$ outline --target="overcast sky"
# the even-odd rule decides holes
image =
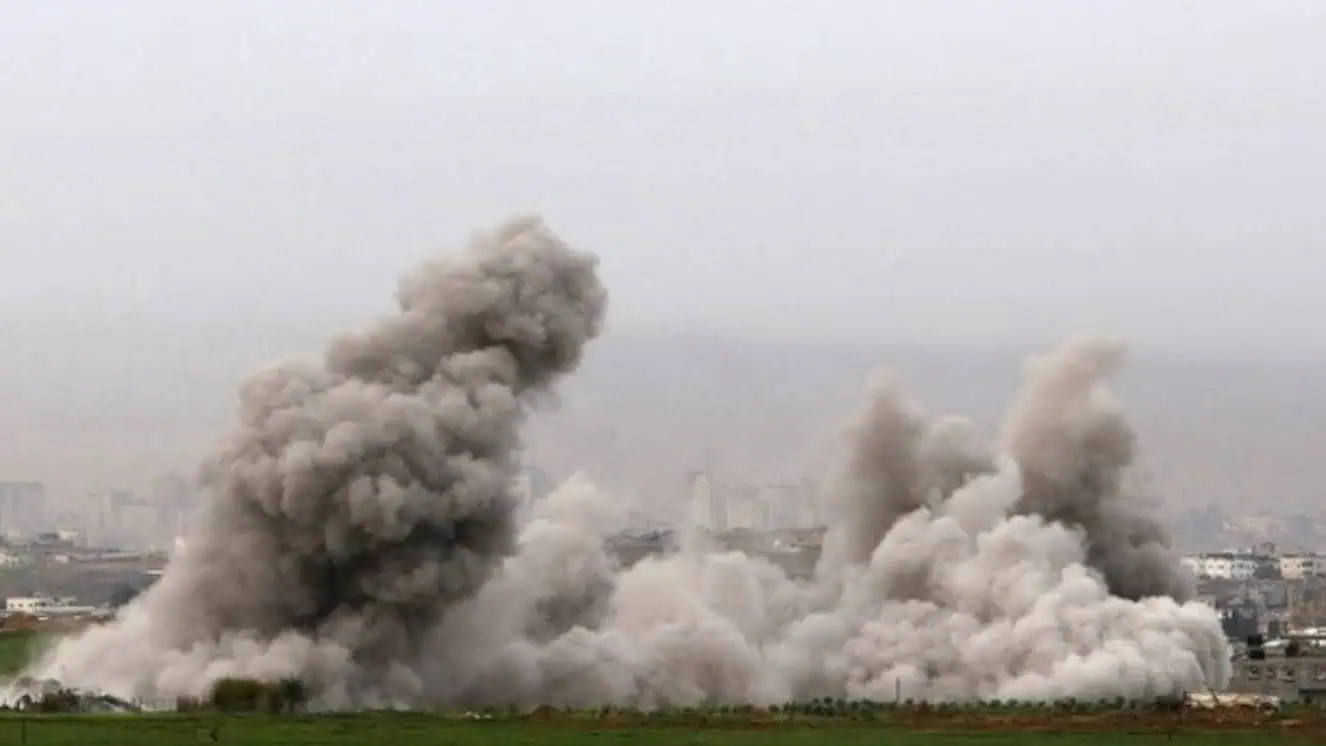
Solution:
[[[696,328],[748,336],[885,341],[1045,341],[1078,330],[1111,330],[1156,349],[1326,351],[1323,176],[1326,172],[1326,3],[1223,0],[1180,2],[943,2],[718,0],[503,2],[73,2],[0,0],[0,331],[10,348],[7,397],[50,399],[34,382],[85,370],[90,378],[188,369],[180,355],[206,360],[205,328],[258,338],[278,328],[332,327],[387,307],[398,271],[514,211],[539,210],[569,241],[600,251],[613,297],[611,328]],[[160,346],[136,349],[137,364],[86,341],[119,333],[157,334]],[[107,392],[94,387],[68,393],[84,410]],[[244,355],[266,355],[268,342],[254,342]]]
[[[6,270],[0,274],[0,307],[6,315],[115,319],[356,314],[381,304],[401,266],[515,210],[540,210],[567,238],[602,251],[620,324],[721,326],[745,333],[883,337],[1044,337],[1086,326],[1179,343],[1326,343],[1321,323],[1326,212],[1319,207],[1326,165],[1325,4],[1318,2],[842,2],[561,0],[555,2],[0,2],[0,227]]]

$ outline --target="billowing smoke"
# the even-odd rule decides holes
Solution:
[[[127,697],[198,695],[220,676],[302,677],[325,708],[632,705],[645,708],[713,702],[766,704],[813,697],[956,699],[1150,696],[1226,684],[1229,652],[1215,613],[1197,602],[1150,504],[1127,489],[1136,438],[1105,384],[1123,358],[1113,340],[1079,339],[1029,363],[1025,381],[993,443],[962,417],[932,417],[891,378],[877,378],[849,428],[841,470],[824,497],[831,518],[815,576],[793,580],[766,558],[693,546],[622,569],[606,549],[606,539],[626,525],[623,507],[581,475],[564,484],[517,527],[513,483],[519,426],[529,403],[576,364],[601,325],[606,299],[591,256],[567,247],[532,218],[479,237],[466,255],[424,266],[401,281],[399,313],[333,344],[322,364],[281,366],[252,380],[241,391],[240,426],[207,470],[209,513],[160,582],[111,623],[63,642],[28,673]]]
[[[203,471],[209,498],[201,524],[159,583],[118,622],[56,650],[53,672],[76,682],[85,677],[131,683],[142,692],[193,690],[218,675],[310,675],[335,703],[371,702],[385,694],[417,688],[410,666],[448,610],[480,589],[516,546],[514,479],[519,427],[529,400],[579,364],[585,344],[600,331],[606,303],[593,255],[567,247],[535,217],[511,220],[476,240],[466,253],[428,263],[401,277],[397,313],[333,341],[320,364],[290,363],[262,372],[241,386],[237,427]]]

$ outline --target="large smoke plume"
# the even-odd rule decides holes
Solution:
[[[849,429],[841,472],[825,495],[831,518],[815,577],[796,582],[763,558],[691,547],[623,569],[614,564],[603,541],[625,524],[622,507],[581,476],[560,487],[518,528],[512,491],[519,426],[529,403],[575,365],[601,325],[606,302],[593,256],[569,248],[534,218],[514,220],[476,239],[467,253],[420,267],[401,281],[398,313],[333,343],[321,365],[288,364],[256,376],[242,387],[238,427],[205,471],[209,495],[205,517],[159,582],[112,622],[57,645],[29,674],[128,697],[198,695],[220,676],[302,677],[325,708],[630,705],[648,707],[716,702],[765,704],[814,697],[961,699],[1144,696],[1225,684],[1229,675],[1228,651],[1218,620],[1193,594],[1151,504],[1126,490],[1136,439],[1105,381],[1122,362],[1123,348],[1112,340],[1077,340],[1034,360],[994,443],[961,417],[931,417],[890,378],[878,378]]]

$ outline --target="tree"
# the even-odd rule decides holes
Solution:
[[[297,678],[288,677],[280,680],[277,685],[280,695],[280,700],[288,712],[293,713],[301,709],[307,704],[308,692],[304,682]]]

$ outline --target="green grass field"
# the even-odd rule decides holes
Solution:
[[[823,746],[827,744],[887,744],[891,746],[942,746],[977,743],[986,746],[1020,746],[1042,744],[1061,746],[1102,746],[1118,744],[1177,744],[1181,746],[1256,746],[1303,742],[1270,729],[1256,732],[1184,731],[1170,735],[1154,732],[1129,734],[1125,732],[1063,733],[1005,731],[935,732],[847,725],[818,728],[795,726],[749,730],[734,728],[699,730],[681,727],[610,729],[505,721],[476,723],[430,716],[367,714],[363,715],[286,718],[259,716],[58,716],[0,717],[0,744],[26,743],[38,746],[137,745],[211,743],[213,731],[217,742],[258,746],[265,744],[336,744],[372,746],[500,746],[526,744],[548,746],[582,746],[620,744],[644,746]]]

